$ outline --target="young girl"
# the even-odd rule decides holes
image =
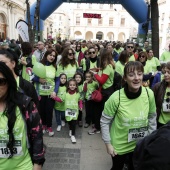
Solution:
[[[78,85],[78,88],[80,95],[81,100],[84,100],[83,83],[83,75],[79,72],[77,72],[74,76],[74,78],[76,81]],[[79,127],[82,127],[83,123],[82,125],[82,111],[80,110],[79,109],[78,122]]]
[[[94,113],[96,106],[96,101],[95,103],[92,99],[91,101],[91,96],[92,92],[96,90],[98,88],[98,84],[97,82],[93,80],[93,74],[89,72],[88,71],[85,75],[85,79],[86,79],[83,85],[83,90],[86,94],[85,95],[85,102],[86,116],[85,120],[86,122],[84,126],[84,128],[88,128],[92,122],[93,125],[94,123]]]
[[[82,110],[82,100],[80,98],[80,93],[78,91],[78,87],[77,83],[75,79],[70,79],[68,82],[66,90],[65,100],[65,117],[67,122],[68,120],[69,128],[69,135],[71,138],[72,143],[76,143],[75,133],[77,118],[78,120],[78,111],[79,109]],[[57,97],[53,99],[61,103],[61,99],[57,96]]]
[[[61,102],[55,102],[55,107],[54,105],[55,111],[55,113],[57,125],[57,130],[58,132],[61,131],[61,126],[65,126],[65,103],[63,102],[59,103]],[[57,95],[62,101],[64,100],[66,92],[66,88],[67,78],[66,74],[62,73],[61,75],[60,73],[60,84],[59,89]]]

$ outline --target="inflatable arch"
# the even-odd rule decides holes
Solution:
[[[145,39],[146,35],[145,35],[146,30],[143,29],[143,24],[147,22],[148,5],[146,4],[145,0],[106,0],[108,1],[100,0],[60,0],[41,0],[40,7],[40,29],[42,32],[44,28],[44,24],[43,21],[49,17],[63,2],[73,3],[94,3],[117,4],[121,4],[134,19],[139,23],[138,34],[138,39],[139,37],[142,44]],[[31,20],[33,24],[35,10],[36,2],[35,0],[35,3],[31,6],[30,10]]]

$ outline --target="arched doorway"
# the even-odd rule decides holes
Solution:
[[[118,35],[118,41],[125,42],[125,34],[122,32],[121,31]]]
[[[74,35],[75,39],[83,39],[82,34],[80,31],[75,31]]]
[[[91,31],[87,31],[89,32],[86,32],[85,37],[86,40],[90,40],[93,39],[93,33]]]
[[[0,40],[5,40],[6,38],[6,32],[7,34],[6,29],[6,19],[4,15],[5,14],[0,13]]]
[[[114,33],[112,32],[108,32],[107,34],[107,38],[109,41],[113,41],[114,39]]]
[[[100,31],[96,33],[96,39],[102,40],[103,38],[103,32],[100,32]]]

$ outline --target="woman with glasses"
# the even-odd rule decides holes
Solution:
[[[157,115],[158,127],[159,128],[165,124],[169,121],[170,121],[170,62],[168,62],[165,67],[164,72],[164,79],[160,82],[154,85],[153,90],[155,98],[157,111]]]
[[[52,98],[56,97],[55,86],[56,88],[56,81],[55,83],[56,77],[56,68],[57,52],[53,49],[48,49],[45,53],[43,58],[41,62],[45,67],[46,71],[46,75],[45,78],[40,78],[36,76],[35,77],[32,81],[36,82],[36,88],[37,92],[40,97],[39,105],[41,118],[42,119],[43,129],[43,133],[49,132],[48,133],[50,137],[54,135],[54,132],[52,128],[52,118],[53,110],[55,102]]]
[[[0,62],[0,131],[1,129],[0,138],[0,169],[7,170],[11,169],[16,170],[41,170],[44,162],[45,161],[44,156],[43,142],[42,131],[42,126],[39,114],[35,105],[29,97],[17,92],[17,84],[12,72],[8,66],[4,62]]]
[[[138,141],[153,132],[156,128],[156,109],[154,96],[153,92],[149,89],[141,86],[143,78],[143,71],[144,73],[143,65],[138,61],[131,61],[126,64],[124,69],[124,73],[125,87],[113,93],[110,97],[106,102],[104,108],[100,122],[102,131],[102,137],[105,143],[108,154],[112,156],[113,165],[111,170],[122,170],[125,162],[127,163],[129,170],[134,170],[132,159],[134,150]]]

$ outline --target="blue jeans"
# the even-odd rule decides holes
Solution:
[[[57,125],[61,125],[61,120],[65,120],[65,111],[63,111],[55,110],[55,113]]]

